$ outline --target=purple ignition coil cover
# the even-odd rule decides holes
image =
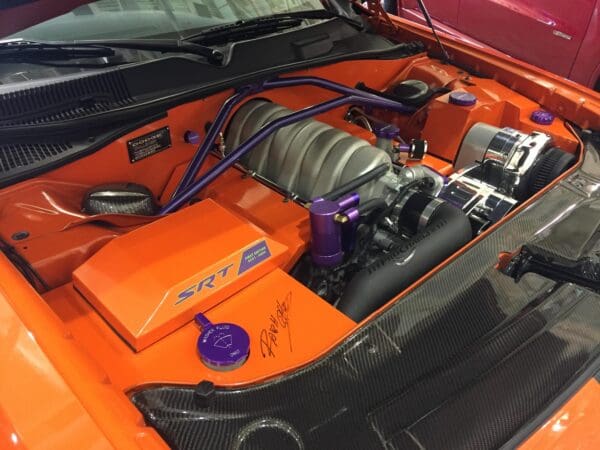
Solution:
[[[227,371],[235,369],[244,364],[248,357],[250,349],[250,339],[248,334],[243,328],[238,325],[230,323],[223,323],[213,324],[202,314],[195,315],[195,321],[203,328],[197,342],[197,348],[202,362],[208,367],[214,370],[221,371]]]
[[[449,99],[450,103],[459,106],[474,106],[477,101],[477,97],[470,93],[462,91],[455,91],[450,94]]]
[[[551,113],[547,111],[543,110],[536,110],[531,114],[530,119],[535,123],[541,125],[550,125],[554,122],[555,116]]]

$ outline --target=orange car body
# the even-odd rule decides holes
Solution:
[[[212,118],[229,91],[169,109],[167,116],[122,137],[91,156],[0,191],[1,235],[6,238],[26,224],[31,238],[15,245],[52,288],[39,295],[2,254],[0,258],[0,380],[0,449],[78,448],[158,449],[168,447],[155,430],[147,425],[126,394],[135,388],[160,383],[188,384],[207,379],[220,386],[238,387],[284,375],[317,360],[360,326],[284,274],[307,248],[308,217],[305,209],[290,201],[282,212],[280,195],[253,179],[243,178],[232,168],[203,193],[208,200],[185,210],[203,209],[199,223],[184,214],[171,217],[169,222],[133,223],[99,230],[78,212],[77,200],[90,186],[108,179],[131,178],[130,169],[120,150],[133,136],[170,126],[175,137]],[[459,123],[466,128],[479,121],[510,121],[515,128],[527,131],[535,129],[529,114],[541,105],[584,127],[600,128],[600,94],[536,68],[446,37],[442,40],[456,60],[482,71],[494,71],[495,79],[469,77],[456,68],[421,56],[392,61],[379,61],[368,82],[375,86],[386,85],[399,73],[476,93],[481,105],[458,116],[449,110],[447,96],[434,99],[423,134],[433,148],[444,149],[427,157],[429,164],[442,173],[449,173],[460,135],[449,135],[440,124]],[[600,385],[592,378],[522,445],[526,448],[599,448]],[[251,336],[251,359],[237,371],[215,373],[199,362],[194,345],[199,330],[191,320],[196,312],[204,312],[211,321],[227,320],[243,325]],[[173,143],[173,150],[139,162],[134,180],[168,199],[194,150],[181,139]],[[262,240],[268,242],[271,256],[246,274],[247,278],[228,280],[225,273],[208,295],[200,292],[203,281],[239,259],[238,248],[247,248]],[[434,42],[428,29],[400,18],[389,18],[370,5],[375,12],[371,19],[381,32],[397,38],[418,38],[433,48]],[[358,66],[351,61],[305,70],[301,74],[332,78],[351,86],[361,79]],[[296,109],[329,96],[313,87],[270,92],[269,97]],[[558,120],[548,130],[564,150],[575,152],[581,143]],[[201,262],[202,271],[189,270],[178,292],[168,290],[175,278],[172,273],[191,258]],[[361,135],[365,131],[346,123],[337,116],[325,114],[318,119]],[[192,249],[177,244],[193,236],[200,228],[211,237]],[[199,293],[174,310],[179,291],[190,288]],[[293,310],[293,328],[276,318]],[[136,248],[135,254],[113,253],[101,249]],[[163,236],[149,249],[146,233]],[[414,123],[403,123],[403,128],[419,130],[418,115]],[[104,311],[113,318],[110,326],[96,310]],[[123,234],[123,230],[137,229],[135,233]]]

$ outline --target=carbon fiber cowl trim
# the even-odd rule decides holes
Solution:
[[[492,233],[359,330],[330,353],[304,369],[266,383],[235,390],[217,389],[207,408],[194,399],[193,387],[169,386],[144,388],[132,394],[132,399],[148,421],[174,449],[214,448],[399,449],[498,448],[531,422],[579,376],[597,363],[600,349],[600,295],[571,284],[562,285],[534,274],[527,274],[517,283],[494,268],[500,252],[514,250],[527,242],[557,250],[575,259],[600,251],[597,220],[582,222],[579,217],[600,209],[598,154],[590,147],[584,166],[537,202]],[[577,221],[579,233],[568,234]],[[261,422],[273,425],[260,428]]]

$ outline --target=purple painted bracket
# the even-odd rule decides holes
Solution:
[[[292,77],[270,80],[261,84],[248,86],[242,88],[225,102],[219,111],[204,140],[188,166],[169,203],[162,208],[161,215],[174,211],[187,202],[201,190],[269,135],[283,127],[350,103],[365,106],[379,107],[405,114],[414,112],[415,108],[370,93],[355,89],[327,80],[315,77]],[[206,158],[219,133],[233,108],[249,95],[271,89],[290,87],[300,85],[312,85],[343,94],[343,96],[305,109],[276,120],[263,128],[214,166],[200,180],[193,181]]]

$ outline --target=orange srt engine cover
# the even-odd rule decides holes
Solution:
[[[204,200],[171,216],[167,216],[127,234],[114,239],[74,272],[74,285],[137,352],[150,345],[191,320],[196,313],[206,311],[279,266],[287,250],[285,246],[264,235],[260,230],[211,200]]]

